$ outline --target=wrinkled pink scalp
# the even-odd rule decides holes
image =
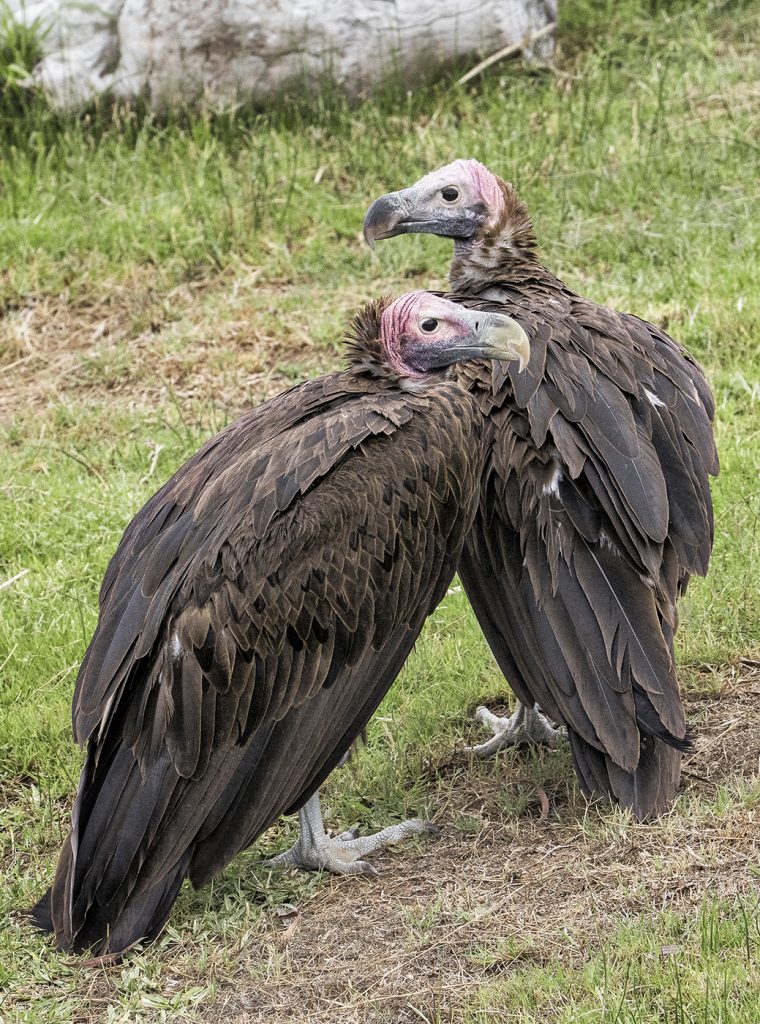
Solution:
[[[383,313],[381,320],[381,344],[390,364],[397,372],[406,373],[406,368],[400,356],[400,343],[402,335],[407,331],[417,308],[421,303],[423,296],[428,297],[424,291],[415,291],[404,295],[392,302]]]
[[[504,193],[500,182],[491,171],[475,159],[459,159],[429,173],[419,180],[411,189],[416,193],[421,193],[428,199],[430,193],[437,193],[448,185],[469,186],[467,193],[474,193],[468,197],[474,202],[481,201],[489,212],[489,221],[496,222],[503,212],[505,205]]]
[[[397,299],[386,308],[381,319],[380,340],[388,362],[400,374],[410,376],[425,376],[416,372],[404,362],[401,352],[401,338],[412,339],[420,348],[426,344],[469,334],[470,328],[464,317],[460,315],[460,308],[450,301],[425,291],[415,291],[406,294]],[[445,322],[435,338],[422,334],[419,327],[420,317],[432,317]]]
[[[500,213],[504,205],[504,198],[502,189],[495,175],[476,159],[461,159],[456,161],[450,166],[461,170],[463,174],[469,177],[488,209],[495,213]]]

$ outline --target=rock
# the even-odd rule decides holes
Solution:
[[[35,70],[35,77],[56,104],[76,106],[107,90],[121,97],[146,96],[156,108],[204,99],[222,106],[244,97],[264,100],[299,78],[313,83],[327,72],[353,96],[369,90],[397,68],[411,85],[422,73],[463,55],[483,56],[528,37],[556,19],[556,0],[283,0],[98,0],[98,4],[84,4],[79,0],[9,0],[16,20],[43,27],[44,58]],[[548,33],[535,46],[541,57],[552,51],[553,38]]]

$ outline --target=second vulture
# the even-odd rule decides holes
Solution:
[[[410,187],[381,197],[370,207],[364,224],[367,242],[413,232],[433,233],[455,241],[449,282],[456,293],[481,300],[480,308],[508,313],[524,327],[532,343],[529,368],[519,375],[507,364],[469,364],[456,372],[487,418],[489,449],[474,528],[467,537],[459,574],[497,661],[522,703],[510,721],[478,709],[496,735],[475,750],[486,754],[523,738],[554,739],[554,732],[535,706],[566,726],[582,791],[615,799],[643,820],[669,808],[678,785],[682,752],[688,747],[687,727],[674,665],[673,642],[677,621],[676,602],[692,574],[705,574],[714,536],[709,476],[719,471],[711,424],[715,405],[703,371],[674,340],[649,322],[599,305],[576,294],[537,260],[531,218],[513,188],[475,160],[460,160],[427,175]]]
[[[356,320],[350,368],[298,386],[248,413],[205,444],[133,518],[110,564],[100,591],[99,621],[77,678],[73,714],[75,738],[88,747],[70,824],[51,890],[32,912],[39,926],[54,932],[59,949],[115,954],[161,930],[185,877],[196,887],[205,884],[281,815],[301,809],[299,849],[321,865],[345,871],[364,853],[406,833],[403,825],[365,839],[328,839],[322,827],[316,791],[358,737],[401,668],[425,620],[447,591],[474,515],[482,466],[481,419],[474,399],[450,375],[450,364],[470,358],[528,359],[524,331],[506,316],[472,311],[419,291],[394,302],[370,306]]]

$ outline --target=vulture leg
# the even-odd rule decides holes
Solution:
[[[377,875],[377,870],[369,863],[359,858],[416,835],[433,831],[433,826],[420,819],[410,819],[386,828],[376,834],[360,837],[353,828],[332,839],[327,835],[324,826],[318,792],[315,793],[299,811],[299,837],[295,844],[287,851],[265,862],[268,867],[295,867],[303,870],[328,871],[336,874],[353,875]]]
[[[495,715],[483,706],[477,707],[475,715],[477,720],[492,730],[494,734],[492,738],[480,744],[464,748],[468,751],[482,757],[490,756],[509,746],[530,743],[553,747],[566,740],[565,729],[556,729],[537,707],[529,707],[518,701],[515,711],[511,717]]]

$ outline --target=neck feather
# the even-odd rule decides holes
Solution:
[[[535,247],[536,241],[533,226],[526,207],[512,186],[500,179],[496,179],[502,191],[503,203],[499,216],[483,235],[472,240],[455,242],[454,253],[450,274],[450,286],[459,291],[473,291],[492,281],[511,276],[517,268],[536,265]]]
[[[393,366],[382,340],[382,318],[385,310],[392,300],[388,296],[366,304],[353,319],[345,340],[349,372],[354,375],[356,383],[360,390],[398,390],[416,392],[427,384],[428,380],[408,377]]]
[[[345,347],[349,368],[381,377],[396,375],[387,364],[384,354],[381,339],[381,326],[382,314],[391,300],[386,297],[369,303],[358,311],[352,320],[345,339]]]

